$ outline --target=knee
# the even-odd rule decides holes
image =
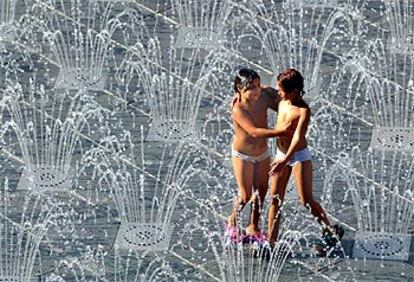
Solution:
[[[302,206],[308,209],[311,209],[312,206],[314,201],[313,200],[312,198],[308,199],[302,199],[301,197],[300,201]]]
[[[271,194],[270,197],[270,205],[273,207],[279,208],[282,205],[283,201],[280,195],[278,194]]]
[[[251,196],[250,201],[251,203],[258,206],[260,208],[262,208],[263,207],[266,196],[266,193],[262,193],[259,191],[257,191]]]
[[[243,194],[239,196],[239,204],[243,206],[247,204],[247,203],[251,201],[252,196],[251,195]]]

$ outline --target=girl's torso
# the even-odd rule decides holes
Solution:
[[[241,153],[251,156],[256,156],[260,155],[267,150],[267,138],[254,138],[250,136],[248,132],[233,119],[233,123],[234,133],[232,145],[233,149]],[[253,104],[249,105],[245,105],[239,102],[234,105],[234,107],[240,107],[247,112],[256,127],[263,128],[268,128],[267,119],[268,100],[265,95],[261,95],[257,101]]]
[[[299,120],[300,116],[300,111],[301,107],[295,106],[290,104],[285,101],[281,101],[279,104],[277,119],[276,123],[275,128],[276,129],[284,128],[286,125],[290,123],[289,129],[295,131],[298,125]],[[288,150],[292,140],[292,137],[280,136],[277,140],[277,148],[285,154]],[[296,151],[299,151],[307,147],[307,142],[305,138],[302,138],[299,142],[298,146]]]

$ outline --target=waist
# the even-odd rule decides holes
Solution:
[[[290,138],[279,138],[278,136],[276,143],[276,149],[281,152],[286,153],[288,150],[291,144],[292,139]],[[306,139],[302,139],[299,143],[298,145],[298,149],[295,151],[300,151],[305,149],[308,147]]]
[[[295,153],[294,154],[294,155],[303,153],[308,152],[310,152],[308,148],[309,147],[303,147],[305,148],[301,148],[297,149]],[[277,147],[276,149],[276,153],[279,154],[283,154],[284,156],[287,152],[287,150],[285,151],[283,151]]]
[[[268,151],[268,146],[266,140],[262,142],[255,142],[254,144],[250,143],[242,142],[239,140],[234,139],[231,146],[233,151],[234,150],[244,154],[252,156],[259,156],[267,151]]]

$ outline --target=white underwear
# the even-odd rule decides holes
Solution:
[[[258,156],[251,156],[243,154],[239,152],[232,148],[232,156],[240,159],[246,161],[251,162],[254,164],[262,161],[270,157],[271,155],[271,154],[268,148],[265,152]]]

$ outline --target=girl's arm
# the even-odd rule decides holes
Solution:
[[[299,143],[299,141],[305,137],[310,119],[310,108],[302,108],[300,114],[300,116],[297,127],[292,138],[290,145],[286,153],[284,158],[282,160],[278,160],[271,164],[272,167],[269,174],[273,176],[281,172],[283,168],[295,153]]]
[[[298,146],[300,140],[304,138],[305,138],[306,132],[308,129],[308,127],[310,119],[310,109],[308,108],[304,108],[300,110],[300,115],[298,125],[296,128],[295,132],[293,135],[292,140],[290,143],[289,149],[287,151],[284,160],[287,161],[294,155]]]
[[[308,108],[303,108],[302,110],[301,108],[300,116],[297,127],[291,141],[291,143],[287,152],[286,151],[285,159],[286,161],[290,159],[294,154],[295,153],[300,140],[304,138],[306,134],[308,125],[310,120],[310,109]]]
[[[267,96],[269,102],[268,106],[273,110],[277,112],[278,110],[278,106],[281,99],[278,94],[278,91],[270,86],[262,85],[262,90],[263,94]]]
[[[276,129],[260,128],[255,126],[252,119],[251,118],[247,112],[242,109],[238,107],[233,107],[232,114],[233,118],[248,134],[254,138],[268,138],[288,135],[288,133],[287,129],[289,125],[282,129],[274,130]]]

